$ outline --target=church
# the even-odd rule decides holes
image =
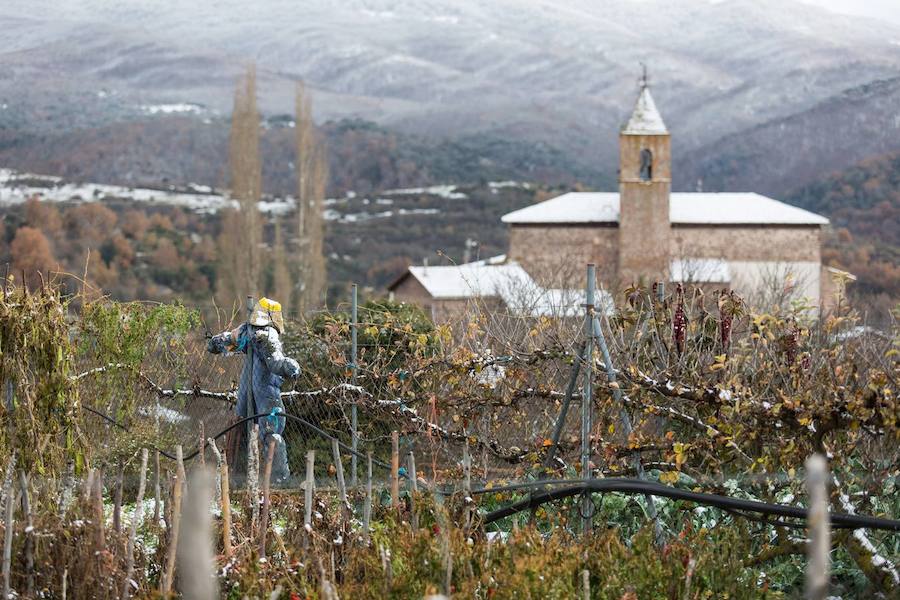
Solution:
[[[803,299],[813,309],[827,308],[839,273],[821,265],[821,234],[828,221],[825,217],[753,192],[683,193],[671,192],[671,137],[644,78],[633,111],[619,134],[619,192],[572,192],[505,214],[501,221],[510,228],[508,254],[467,264],[443,266],[412,266],[388,287],[397,300],[414,302],[429,310],[436,321],[450,318],[473,300],[493,302],[515,313],[530,315],[573,313],[583,301],[584,269],[587,263],[595,263],[601,289],[611,293],[631,285],[657,282],[682,283],[709,289],[732,289],[753,304]]]

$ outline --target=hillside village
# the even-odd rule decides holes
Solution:
[[[3,0],[0,4],[0,339],[0,599],[532,600],[889,600],[900,597],[900,18],[894,0],[303,0],[153,0]]]
[[[729,289],[760,304],[788,299],[803,300],[814,310],[828,312],[837,300],[837,289],[856,276],[821,262],[823,229],[830,221],[822,216],[755,193],[671,193],[672,159],[670,135],[644,77],[633,111],[620,132],[619,193],[570,192],[503,215],[502,222],[509,227],[509,250],[502,256],[461,265],[411,267],[388,287],[398,299],[422,304],[438,321],[458,318],[469,302],[494,299],[514,313],[573,313],[584,300],[578,290],[584,264],[596,264],[604,288],[614,293],[628,286],[658,282],[690,285],[708,289]]]

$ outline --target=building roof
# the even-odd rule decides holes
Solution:
[[[517,286],[530,287],[535,284],[525,270],[516,263],[504,264],[489,264],[478,262],[459,265],[429,266],[409,266],[409,272],[426,290],[434,299],[460,299],[490,296],[499,296],[502,289]]]
[[[663,135],[668,134],[667,129],[651,95],[649,87],[644,85],[636,102],[631,116],[623,128],[622,133],[633,135]]]
[[[585,298],[584,290],[553,289],[541,288],[518,263],[506,261],[505,254],[488,259],[459,265],[437,266],[410,266],[407,273],[418,281],[433,299],[452,300],[486,298],[500,298],[512,313],[530,316],[570,316],[583,313]],[[611,297],[604,292],[598,292],[597,305],[611,311]],[[394,290],[404,277],[389,286]]]
[[[672,224],[747,225],[826,225],[829,219],[806,210],[754,193],[723,192],[719,193],[671,193],[670,198],[670,220]],[[619,223],[620,194],[613,192],[570,192],[543,202],[508,213],[501,218],[504,223],[516,224]]]

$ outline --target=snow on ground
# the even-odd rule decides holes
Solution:
[[[46,202],[93,202],[115,199],[127,200],[161,206],[179,206],[201,214],[212,214],[226,207],[236,208],[238,203],[224,192],[205,185],[191,183],[178,188],[171,186],[167,189],[144,188],[92,183],[72,183],[55,176],[35,174],[0,168],[0,208],[18,205],[33,197]],[[350,207],[351,201],[358,201],[356,192],[350,191],[342,198],[326,198],[322,204],[327,207],[323,214],[325,220],[341,223],[355,223],[413,215],[436,215],[442,212],[437,208],[396,208],[367,212],[340,212],[336,206]],[[468,195],[457,191],[455,185],[439,185],[422,188],[410,188],[390,190],[373,199],[361,198],[362,205],[380,208],[393,206],[397,200],[382,196],[420,195],[427,194],[451,200],[466,199]],[[291,197],[266,197],[258,203],[260,212],[279,215],[291,212],[295,207],[295,199]],[[514,181],[500,181],[487,184],[493,192],[505,188],[529,188],[530,184]]]
[[[59,177],[17,172],[9,169],[0,169],[0,207],[11,206],[23,203],[32,197],[48,202],[93,202],[108,199],[126,199],[146,204],[180,206],[199,213],[214,213],[223,208],[237,206],[237,202],[220,192],[216,192],[207,186],[191,184],[182,189],[171,188],[167,189],[135,188],[105,184],[65,182]],[[292,198],[280,199],[267,199],[259,203],[260,212],[283,213],[293,209],[294,203]]]
[[[323,212],[323,216],[326,221],[332,221],[340,223],[358,223],[378,219],[390,218],[395,216],[416,215],[429,215],[440,214],[440,210],[434,208],[412,209],[406,209],[402,208],[397,210],[389,210],[372,213],[367,212],[351,213],[344,213],[331,209],[327,209]]]
[[[198,104],[186,103],[173,103],[171,104],[162,104],[140,105],[139,107],[142,112],[152,115],[163,114],[199,114],[204,108]]]
[[[457,192],[457,186],[453,185],[436,185],[436,186],[413,188],[404,188],[389,190],[383,193],[386,195],[415,195],[428,194],[447,199],[467,199],[467,195],[461,192]]]

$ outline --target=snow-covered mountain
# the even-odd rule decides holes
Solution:
[[[578,156],[588,153],[609,169],[615,154],[614,134],[633,102],[640,63],[647,63],[659,107],[676,139],[676,152],[707,157],[729,150],[716,145],[759,127],[791,120],[851,91],[900,76],[900,25],[841,16],[792,0],[340,0],[204,0],[4,0],[0,5],[0,31],[14,34],[0,36],[0,108],[0,127],[67,127],[127,114],[131,107],[195,102],[211,111],[229,111],[235,80],[248,60],[259,65],[261,107],[270,113],[291,112],[294,81],[304,78],[314,90],[318,118],[359,116],[408,131],[448,135],[487,131],[520,139],[546,141]],[[898,104],[879,97],[877,103],[857,102],[856,108],[877,124],[887,146],[900,146]]]

